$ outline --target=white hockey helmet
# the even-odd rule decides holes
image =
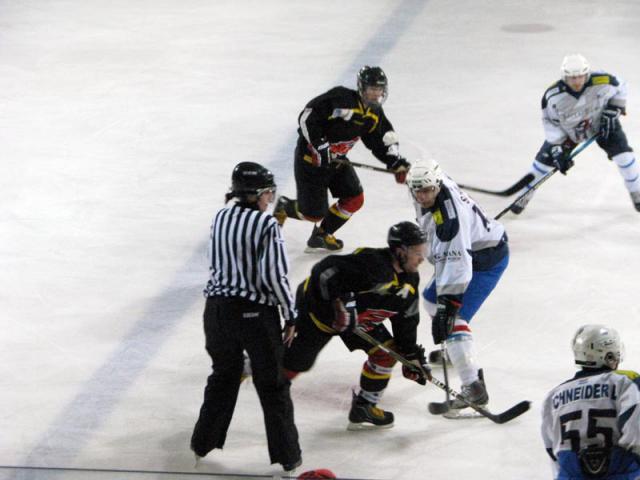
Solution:
[[[576,76],[586,75],[588,80],[591,69],[590,65],[586,58],[580,54],[569,54],[564,57],[561,67],[562,80],[565,81],[570,77],[578,77]]]
[[[595,368],[607,367],[613,369],[617,368],[618,364],[623,360],[624,347],[618,333],[615,329],[603,325],[595,324],[581,326],[574,335],[572,342],[572,347],[574,354],[575,364],[580,367]]]
[[[433,159],[422,159],[415,162],[411,167],[407,175],[406,183],[412,192],[429,187],[440,187],[444,175],[438,163]]]

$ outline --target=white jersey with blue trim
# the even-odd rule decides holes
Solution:
[[[487,216],[475,201],[459,188],[457,184],[448,177],[444,177],[434,208],[425,209],[415,202],[417,222],[426,233],[430,247],[427,258],[435,268],[436,290],[438,295],[463,295],[473,275],[473,253],[485,249],[495,247],[503,241],[505,230],[501,223]]]
[[[633,371],[600,369],[592,372],[585,370],[578,372],[574,378],[559,385],[549,392],[544,401],[542,409],[542,424],[541,431],[545,447],[552,458],[555,473],[583,448],[589,446],[608,447],[618,447],[640,454],[640,375]]]
[[[608,103],[625,111],[626,105],[627,89],[625,80],[602,71],[594,71],[582,91],[578,93],[574,92],[562,81],[558,81],[546,90],[542,99],[542,118],[546,141],[552,144],[562,144],[565,140],[569,139],[576,144],[593,136],[599,132],[601,115]]]

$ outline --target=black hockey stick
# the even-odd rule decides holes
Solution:
[[[462,189],[491,195],[502,196],[506,197],[512,195],[516,193],[526,186],[536,178],[532,173],[528,173],[519,180],[514,184],[506,189],[498,191],[485,189],[468,185],[459,184],[458,186]]]
[[[378,167],[366,164],[351,161],[344,158],[336,158],[330,161],[333,163],[336,163],[344,165],[349,165],[355,167],[391,174],[396,174],[391,170],[387,170],[386,168]]]
[[[461,401],[482,415],[496,423],[501,424],[505,423],[515,418],[529,410],[531,401],[523,401],[499,414],[494,414],[482,407],[470,401],[441,381],[429,374],[421,367],[411,362],[393,350],[387,347],[365,332],[358,328],[356,328],[352,331],[358,336],[372,345],[377,347],[405,366],[422,375],[430,382],[439,388],[451,395],[452,397]]]
[[[494,217],[497,220],[510,211],[513,206],[523,198],[528,195],[531,194],[559,170],[555,167],[542,177],[529,189],[518,197],[504,209]],[[572,159],[575,157],[597,139],[598,135],[597,134],[584,141],[573,149],[568,158],[568,159]]]

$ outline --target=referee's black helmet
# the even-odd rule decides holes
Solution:
[[[267,190],[275,190],[276,186],[273,173],[271,171],[259,164],[254,162],[240,162],[234,169],[232,175],[232,180],[231,193],[236,196],[258,195]]]

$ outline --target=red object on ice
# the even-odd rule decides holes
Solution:
[[[299,480],[313,480],[332,479],[336,479],[335,474],[331,470],[325,469],[315,469],[317,470],[312,470],[301,473],[297,478]]]

